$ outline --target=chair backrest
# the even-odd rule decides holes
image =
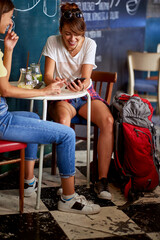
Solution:
[[[114,84],[117,80],[117,74],[115,71],[114,73],[110,72],[97,71],[93,71],[91,77],[91,78],[93,82],[94,88],[98,94],[106,100],[109,105],[111,100],[113,87]],[[104,88],[105,90],[104,85],[106,85],[106,89],[105,92],[103,92]],[[104,93],[104,97],[102,96],[102,92]]]
[[[133,93],[134,95],[134,84],[135,76],[134,71],[144,71],[148,72],[149,71],[154,72],[158,71],[159,73],[159,77],[158,77],[160,80],[160,53],[155,53],[139,52],[129,51],[128,54],[128,64],[129,76],[129,80],[128,93],[132,95]]]
[[[158,44],[157,47],[157,53],[160,53],[160,44]]]

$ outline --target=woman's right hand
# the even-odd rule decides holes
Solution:
[[[49,95],[60,94],[61,92],[61,87],[62,81],[57,81],[48,85],[44,88],[43,87],[44,95]]]
[[[10,26],[4,40],[4,44],[6,49],[9,50],[11,50],[12,51],[16,44],[19,38],[15,32],[13,31],[12,30],[12,24],[10,24]]]

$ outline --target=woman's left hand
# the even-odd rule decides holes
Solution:
[[[77,84],[73,81],[70,83],[68,83],[67,88],[68,89],[75,92],[82,91],[84,90],[84,84],[79,80],[78,79],[78,84]]]
[[[11,24],[6,35],[4,41],[5,48],[9,50],[13,50],[19,38],[15,32],[13,31],[12,30],[12,26]]]

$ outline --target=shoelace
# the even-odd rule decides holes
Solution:
[[[76,197],[75,195],[75,199],[79,202],[86,205],[93,204],[93,202],[88,200],[86,200],[86,198],[82,195],[78,195],[78,193]]]

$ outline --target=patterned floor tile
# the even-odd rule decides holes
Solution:
[[[0,215],[11,214],[15,214],[19,213],[19,193],[18,189],[14,190],[0,190]],[[37,212],[39,211],[35,209],[36,205],[36,198],[37,196],[35,192],[31,197],[24,198],[24,213]],[[40,212],[41,211],[48,211],[48,210],[42,201],[40,201]]]
[[[144,232],[125,214],[114,206],[110,207],[102,207],[100,213],[95,215],[84,215],[67,213],[63,213],[59,211],[55,211],[51,212],[57,222],[69,238],[70,239],[85,239],[92,238],[95,232],[95,236],[100,238],[101,237],[120,236],[134,234],[144,234]],[[80,227],[78,232],[78,227]],[[85,235],[86,232],[86,237]]]
[[[147,236],[151,237],[150,238],[150,239],[155,240],[159,240],[160,238],[160,232],[154,233],[155,232],[151,233],[147,233]]]
[[[111,180],[109,184],[109,189],[112,195],[112,201],[99,199],[94,192],[94,185],[91,183],[90,189],[86,188],[86,153],[84,150],[82,155],[79,150],[76,161],[77,167],[75,182],[75,188],[77,193],[84,196],[88,199],[101,206],[101,211],[99,214],[86,216],[77,214],[64,213],[57,210],[57,205],[59,198],[57,195],[57,191],[60,185],[60,180],[59,175],[51,176],[50,162],[44,161],[43,175],[41,195],[40,210],[35,210],[36,200],[36,194],[29,198],[24,198],[24,214],[19,214],[18,211],[19,201],[18,197],[19,179],[19,171],[16,169],[7,175],[0,178],[0,239],[7,239],[12,240],[16,239],[31,240],[48,240],[52,239],[57,240],[83,239],[102,240],[160,240],[160,187],[157,187],[153,192],[144,194],[144,196],[135,201],[130,203],[126,200],[118,187]],[[38,176],[38,162],[36,162],[35,175]]]
[[[52,240],[65,240],[69,239],[67,237],[49,212],[41,212],[37,213],[30,213],[21,215],[19,214],[12,215],[0,216],[0,239],[7,239],[12,240],[16,239],[21,240]]]
[[[140,228],[144,231],[148,233],[151,232],[160,232],[160,203],[158,204],[150,204],[132,205],[129,206],[125,209],[123,209],[124,213],[126,213]]]

